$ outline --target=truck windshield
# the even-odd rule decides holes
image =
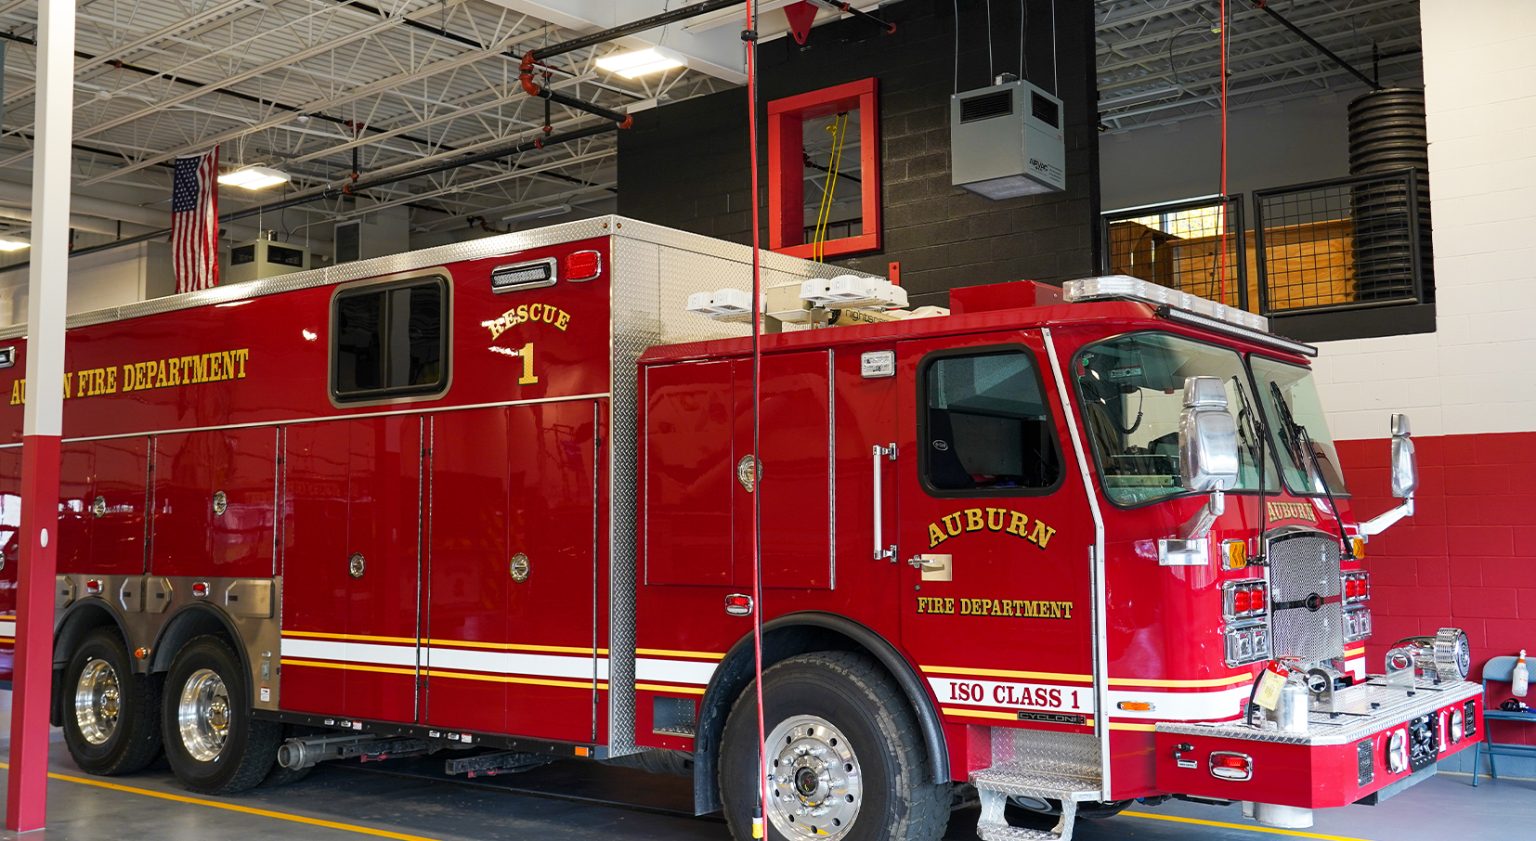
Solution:
[[[1159,333],[1140,333],[1118,337],[1088,346],[1076,357],[1075,374],[1084,410],[1084,421],[1109,499],[1121,505],[1136,505],[1186,493],[1179,463],[1178,435],[1185,379],[1194,376],[1213,376],[1226,383],[1229,409],[1238,422],[1241,466],[1237,490],[1258,490],[1258,439],[1252,415],[1257,407],[1241,357],[1233,350]],[[1273,465],[1266,469],[1267,491],[1279,490]]]
[[[1334,443],[1327,427],[1312,372],[1306,368],[1255,356],[1249,360],[1288,489],[1299,495],[1323,495],[1326,488],[1336,495],[1346,491]],[[1320,478],[1303,439],[1309,439],[1316,466],[1321,472]],[[1276,393],[1283,399],[1283,405],[1276,402]]]

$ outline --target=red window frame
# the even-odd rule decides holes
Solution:
[[[767,121],[769,156],[769,249],[800,258],[813,258],[813,250],[825,258],[880,250],[882,243],[879,137],[878,80],[873,77],[768,102]],[[853,109],[859,110],[862,235],[827,240],[818,247],[804,241],[803,122]]]

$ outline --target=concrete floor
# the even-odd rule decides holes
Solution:
[[[280,789],[260,789],[229,798],[195,798],[182,791],[163,765],[133,776],[108,780],[85,776],[74,767],[60,741],[53,745],[49,829],[24,836],[29,841],[116,841],[127,838],[161,841],[249,841],[254,838],[303,841],[370,837],[480,841],[575,838],[701,840],[719,841],[729,837],[721,821],[684,814],[690,799],[686,781],[572,760],[518,775],[468,783],[425,776],[435,764],[427,760],[371,766],[324,766],[302,782]],[[1219,808],[1183,803],[1134,808],[1113,819],[1080,822],[1076,837],[1082,841],[1133,839],[1137,841],[1258,841],[1280,837],[1374,841],[1441,839],[1500,841],[1528,837],[1536,818],[1536,782],[1507,780],[1471,789],[1469,777],[1445,774],[1380,807],[1353,807],[1319,814],[1316,826],[1308,832],[1256,831],[1243,823],[1236,807]],[[974,839],[974,810],[956,813],[948,839]]]

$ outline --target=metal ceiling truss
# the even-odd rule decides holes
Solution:
[[[1101,124],[1111,132],[1152,124],[1166,124],[1210,114],[1219,106],[1219,32],[1220,0],[1095,0],[1099,106]],[[1355,96],[1370,89],[1349,71],[1331,60],[1248,0],[1228,0],[1229,109],[1270,106],[1293,100],[1332,94]],[[1421,84],[1419,0],[1269,0],[1270,7],[1368,76],[1377,72],[1382,85]]]
[[[170,161],[221,144],[226,164],[269,162],[293,174],[289,196],[337,187],[356,169],[366,180],[538,137],[546,123],[546,106],[519,89],[516,69],[524,51],[582,35],[487,0],[94,0],[81,8],[77,38],[75,129],[77,190],[132,186],[155,194],[144,203],[168,205]],[[415,220],[420,224],[507,210],[520,196],[540,200],[523,185],[611,194],[616,143],[611,134],[582,140],[579,150],[535,150],[508,159],[473,163],[462,173],[440,174],[370,189],[374,206],[440,210]],[[635,81],[609,77],[595,67],[596,58],[616,48],[599,44],[550,59],[550,88],[622,113],[630,104],[683,99],[725,87],[718,80],[686,69]],[[0,28],[14,37],[5,70],[3,130],[0,134],[0,174],[19,179],[31,170],[33,67],[36,2],[0,3]],[[602,121],[559,104],[551,104],[547,118],[555,134]],[[224,198],[238,208],[243,197],[226,192]],[[276,198],[255,193],[248,205]]]

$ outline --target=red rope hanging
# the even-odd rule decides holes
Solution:
[[[1220,238],[1218,252],[1218,274],[1220,303],[1227,304],[1227,257],[1229,245],[1228,209],[1230,203],[1228,199],[1228,31],[1227,21],[1228,0],[1219,0],[1220,100],[1220,178],[1219,191],[1220,201],[1219,210]]]
[[[760,453],[761,308],[762,300],[760,262],[761,237],[756,88],[757,79],[756,56],[756,0],[747,0],[745,26],[742,34],[744,44],[748,108],[749,156],[752,216],[752,408],[753,438],[752,449],[754,482],[752,530],[754,657],[758,738],[758,806],[753,818],[752,837],[757,840],[766,837],[765,817],[770,795],[767,771],[763,675],[763,578],[761,560],[761,500],[762,482]]]

